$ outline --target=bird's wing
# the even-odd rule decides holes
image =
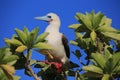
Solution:
[[[62,43],[63,43],[66,54],[67,57],[70,58],[70,50],[68,45],[68,41],[66,37],[63,35],[62,36]]]

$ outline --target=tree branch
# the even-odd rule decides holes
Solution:
[[[78,74],[79,74],[79,70],[76,70],[75,75],[75,80],[77,80]]]
[[[30,72],[34,78],[36,80],[42,80],[39,78],[38,77],[33,71],[30,67],[30,65],[27,65],[27,68]]]
[[[88,65],[90,62],[90,53],[88,49],[86,49],[87,57],[86,56],[87,60],[87,61],[85,65]]]
[[[28,49],[27,52],[27,57],[26,66],[29,71],[34,78],[36,80],[42,80],[39,78],[38,77],[31,68],[30,65],[30,61],[29,63],[30,59],[30,49]]]

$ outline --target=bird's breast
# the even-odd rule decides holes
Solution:
[[[62,44],[61,37],[62,37],[61,34],[57,33],[50,33],[46,38],[46,40],[49,42],[47,43],[53,46],[60,45]]]
[[[48,44],[52,46],[53,48],[54,46],[54,52],[56,52],[51,54],[54,55],[56,57],[60,57],[62,59],[64,57],[66,57],[65,52],[64,45],[63,47],[62,40],[62,34],[49,34],[46,38],[46,39],[48,42]]]

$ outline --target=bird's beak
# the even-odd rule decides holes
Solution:
[[[50,21],[50,18],[47,16],[43,16],[41,17],[35,17],[36,20],[39,20]]]

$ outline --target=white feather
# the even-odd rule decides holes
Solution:
[[[54,52],[52,54],[53,56],[58,58],[64,63],[68,61],[68,59],[66,55],[64,47],[62,43],[62,37],[63,33],[62,35],[59,31],[60,23],[60,19],[59,18],[56,14],[52,13],[47,14],[52,17],[52,20],[53,21],[49,22],[49,24],[46,29],[45,32],[49,32],[49,34],[46,38],[46,40],[49,42],[47,43],[54,47]]]

